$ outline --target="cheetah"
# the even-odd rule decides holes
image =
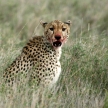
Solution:
[[[63,45],[68,39],[70,33],[70,29],[71,21],[63,22],[58,20],[54,20],[54,21],[48,23],[42,21],[40,22],[44,29],[44,35],[42,36],[36,36],[29,40],[28,42],[23,48],[21,53],[13,62],[5,71],[3,74],[3,77],[5,81],[8,85],[12,85],[15,83],[19,82],[23,79],[24,79],[28,78],[30,82],[32,82],[36,84],[37,85],[42,85],[52,87],[57,81],[60,75],[61,71],[60,56],[61,58],[61,50]],[[22,76],[26,76],[20,78],[21,74]]]

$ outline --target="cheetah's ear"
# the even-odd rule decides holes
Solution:
[[[43,22],[41,19],[40,24],[44,27],[45,29],[45,27],[48,23],[47,22]]]
[[[63,23],[70,25],[69,26],[73,23],[69,20]]]

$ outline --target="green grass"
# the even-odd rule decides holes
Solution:
[[[25,44],[28,40],[30,38],[34,35],[43,35],[43,30],[39,23],[40,20],[49,21],[56,19],[63,20],[61,21],[71,20],[72,24],[70,38],[67,44],[63,47],[61,60],[62,68],[62,72],[58,82],[52,93],[49,91],[44,91],[41,93],[40,89],[31,93],[31,88],[26,85],[25,87],[14,88],[13,96],[11,98],[7,97],[7,91],[8,91],[6,87],[0,86],[0,108],[107,108],[108,106],[108,47],[108,11],[107,0],[100,1],[98,0],[70,0],[66,1],[60,0],[62,1],[54,0],[55,1],[47,0],[48,1],[42,0],[18,0],[20,1],[10,0],[6,1],[2,0],[0,2],[0,66],[1,66],[0,70],[1,74],[0,78],[0,82],[2,82],[2,75],[5,68],[9,66],[16,57],[20,54],[21,50]]]

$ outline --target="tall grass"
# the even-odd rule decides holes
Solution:
[[[9,66],[12,62],[20,53],[23,46],[24,46],[28,39],[35,35],[43,35],[43,30],[39,23],[40,20],[51,21],[55,19],[59,19],[63,21],[68,20],[68,19],[72,20],[72,24],[70,38],[67,44],[63,47],[61,60],[62,68],[62,72],[60,76],[59,80],[55,86],[52,90],[43,90],[41,93],[41,89],[31,92],[31,88],[27,85],[23,87],[14,88],[12,96],[7,97],[7,88],[4,86],[0,86],[0,108],[107,108],[108,106],[108,47],[108,16],[107,12],[108,8],[107,4],[107,0],[100,1],[98,0],[88,0],[84,1],[78,0],[58,1],[56,0],[52,1],[48,0],[47,1],[41,0],[18,0],[20,1],[10,0],[6,1],[2,0],[0,2],[0,66],[1,66],[0,70],[1,74],[0,78],[0,82],[2,82],[2,75],[5,68]]]

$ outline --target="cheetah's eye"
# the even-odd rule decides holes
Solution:
[[[52,31],[55,29],[53,28],[48,28]]]
[[[67,28],[62,28],[62,31],[65,31],[66,29]]]

